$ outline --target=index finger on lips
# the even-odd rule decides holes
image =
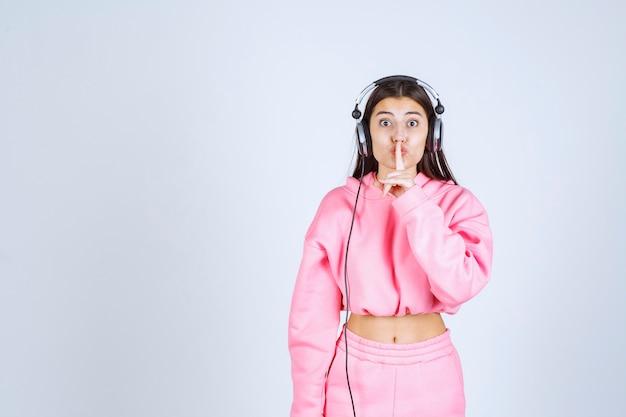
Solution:
[[[395,153],[396,161],[396,170],[404,170],[405,168],[402,158],[402,146],[401,142],[397,142],[396,145]]]

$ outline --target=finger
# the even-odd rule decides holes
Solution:
[[[391,184],[384,184],[383,188],[383,192],[381,198],[383,198],[388,194],[391,189],[393,185]]]
[[[396,161],[396,170],[404,170],[405,168],[402,158],[402,146],[401,142],[397,142],[396,145],[395,153]]]

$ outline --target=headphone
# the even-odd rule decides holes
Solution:
[[[359,108],[360,103],[366,95],[381,85],[388,82],[401,81],[415,83],[424,89],[430,99],[435,112],[435,116],[434,121],[430,121],[431,127],[426,146],[428,151],[435,152],[441,150],[442,144],[442,140],[443,128],[441,115],[445,109],[441,103],[437,92],[428,84],[414,77],[401,75],[394,75],[385,77],[375,81],[363,89],[357,98],[355,106],[351,116],[356,120],[356,133],[359,154],[365,157],[368,157],[367,141],[362,119],[363,115]]]

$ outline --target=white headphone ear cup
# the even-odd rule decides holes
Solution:
[[[434,122],[433,131],[433,142],[431,148],[433,152],[435,152],[441,150],[442,138],[442,122],[440,117],[436,117]]]
[[[364,156],[368,156],[367,146],[365,132],[362,124],[359,120],[356,125],[356,132],[359,151],[360,154]]]

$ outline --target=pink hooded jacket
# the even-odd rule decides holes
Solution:
[[[466,189],[452,183],[431,179],[420,173],[415,178],[415,185],[398,198],[390,194],[381,199],[382,191],[374,185],[374,173],[364,176],[350,244],[347,269],[351,312],[384,316],[441,312],[455,314],[462,304],[478,293],[488,281],[492,262],[492,237],[486,212],[474,195]],[[293,398],[291,417],[319,417],[323,411],[325,377],[334,355],[341,310],[345,310],[344,265],[346,246],[359,180],[349,177],[345,186],[333,189],[323,199],[305,238],[303,255],[294,290],[289,320],[288,341],[292,362]]]

